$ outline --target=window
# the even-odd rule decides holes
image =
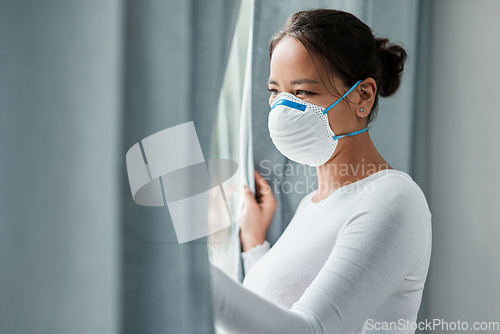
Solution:
[[[242,143],[246,137],[244,129],[249,126],[242,114],[242,106],[245,102],[245,91],[250,92],[250,84],[248,75],[250,71],[249,47],[251,43],[251,35],[253,0],[242,0],[241,3],[227,66],[219,100],[217,118],[212,138],[211,149],[211,157],[218,159],[228,159],[238,162],[238,171],[231,179],[224,182],[224,190],[229,209],[233,214],[232,218],[233,222],[230,226],[214,233],[208,237],[208,250],[210,262],[220,268],[227,274],[235,279],[238,279],[240,267],[239,225],[234,214],[240,211],[242,205],[239,194],[239,186],[246,171],[245,164],[247,160]],[[213,221],[226,216],[227,208],[210,206],[209,221]]]

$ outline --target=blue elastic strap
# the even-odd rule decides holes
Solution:
[[[280,99],[272,106],[271,110],[274,108],[279,105],[284,105],[292,108],[297,109],[301,111],[305,111],[306,107],[306,105],[302,104],[292,101],[285,99]]]
[[[325,114],[333,107],[337,104],[343,99],[358,86],[361,81],[362,83],[362,80],[359,80],[343,95],[336,101],[331,105],[323,111],[323,114]]]
[[[342,135],[336,135],[332,137],[334,138],[332,139],[337,140],[343,137],[348,136],[352,136],[357,134],[362,133],[368,130],[368,125],[366,128],[352,132],[348,134]]]

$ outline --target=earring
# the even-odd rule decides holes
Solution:
[[[364,108],[360,108],[360,111],[363,112],[364,112]]]

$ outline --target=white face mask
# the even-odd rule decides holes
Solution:
[[[347,96],[361,81],[360,79],[341,97],[327,108],[315,105],[304,101],[289,93],[284,92],[277,95],[269,114],[268,123],[271,139],[278,150],[289,159],[299,163],[315,167],[322,165],[328,161],[333,154],[340,138],[357,134],[367,131],[369,127],[347,134],[338,136],[331,130],[328,119],[327,112],[334,106]]]

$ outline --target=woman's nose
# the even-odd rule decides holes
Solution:
[[[275,96],[270,96],[269,101],[269,105],[271,108],[275,99]]]

